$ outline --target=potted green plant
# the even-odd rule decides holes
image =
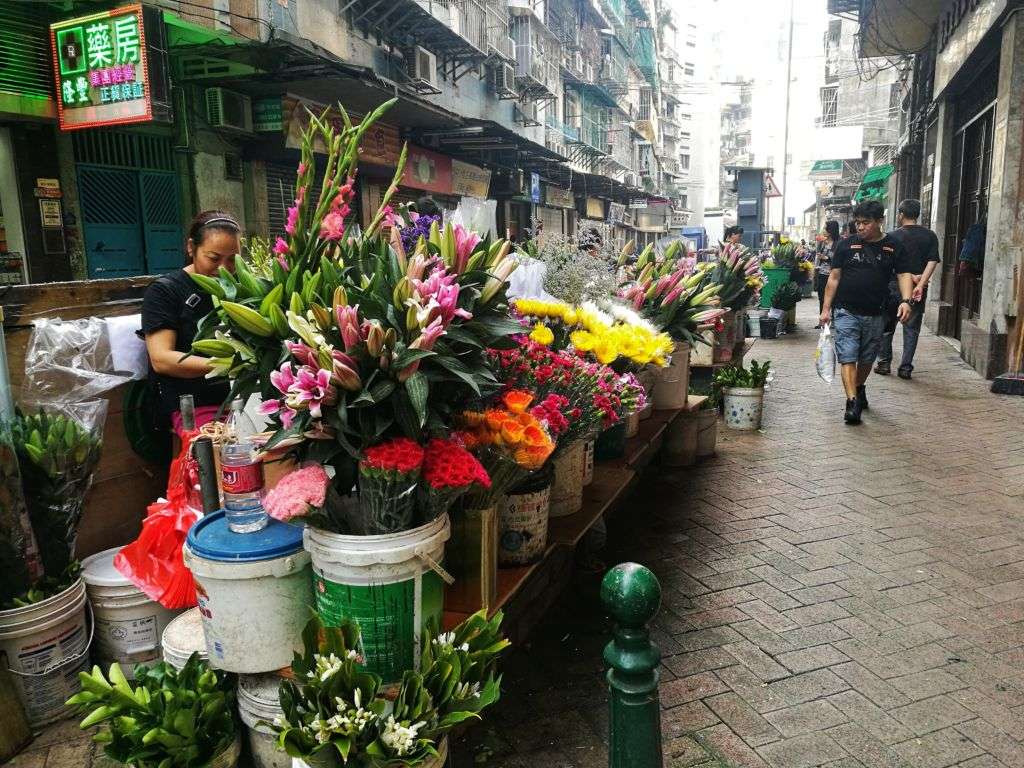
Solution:
[[[481,712],[500,698],[500,677],[496,674],[497,657],[510,643],[500,636],[501,612],[488,620],[484,612],[477,612],[448,633],[425,632],[419,671],[407,670],[396,692],[385,698],[380,678],[362,667],[358,627],[353,623],[328,628],[315,616],[303,632],[304,649],[291,664],[295,680],[282,680],[279,693],[283,716],[274,726],[280,749],[312,768],[399,768],[406,767],[441,768],[447,755],[447,733],[458,724],[480,717]]]
[[[749,368],[734,366],[721,369],[716,373],[714,383],[716,389],[720,392],[724,402],[725,422],[728,427],[739,430],[756,430],[760,428],[762,420],[764,389],[770,378],[770,361],[759,364],[756,360],[752,360]]]
[[[799,285],[795,282],[788,282],[779,288],[775,294],[772,301],[772,307],[785,318],[785,322],[787,330],[795,326],[795,310],[796,304],[802,299],[802,292]]]
[[[82,690],[66,702],[86,715],[79,725],[83,729],[102,726],[93,738],[104,745],[104,753],[114,761],[137,768],[229,768],[237,763],[239,743],[235,718],[234,676],[212,669],[194,653],[180,671],[164,661],[152,667],[140,665],[134,669],[135,687],[131,685],[118,664],[112,664],[106,677],[97,666],[89,673],[79,672]]]

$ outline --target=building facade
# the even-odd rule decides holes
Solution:
[[[372,211],[395,171],[403,143],[410,149],[397,201],[431,195],[448,210],[468,201],[498,233],[522,239],[542,229],[572,234],[589,221],[608,223],[619,239],[667,233],[680,201],[672,174],[665,173],[660,72],[663,18],[651,0],[344,0],[145,0],[136,14],[113,0],[77,0],[68,3],[2,4],[0,25],[24,54],[14,65],[0,68],[0,201],[5,225],[0,242],[0,280],[11,283],[125,276],[165,272],[180,267],[186,222],[199,210],[218,208],[237,214],[247,234],[273,237],[280,233],[291,201],[301,132],[311,112],[341,121],[338,103],[356,120],[390,97],[398,101],[364,141],[358,173],[357,215]],[[116,36],[129,15],[137,20],[138,50],[122,63]],[[111,61],[92,27],[108,24]],[[50,44],[51,23],[62,37]]]
[[[896,150],[897,177],[893,185],[900,196],[919,197],[923,202],[925,222],[936,232],[942,245],[942,272],[933,279],[924,322],[936,332],[959,340],[962,357],[987,378],[1006,372],[1020,328],[1024,288],[1024,235],[1018,223],[1021,217],[1020,170],[1022,162],[1024,113],[1020,97],[1024,83],[1024,17],[1019,13],[1024,3],[1005,0],[969,3],[914,0],[910,2],[864,0],[854,7],[840,9],[855,14],[860,28],[861,55],[901,58],[905,63],[899,98],[904,110]],[[959,259],[968,233],[984,242],[983,257],[961,265]]]

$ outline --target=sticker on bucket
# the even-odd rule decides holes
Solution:
[[[21,677],[26,713],[31,722],[45,722],[63,709],[63,701],[79,690],[78,673],[88,668],[88,655],[84,654],[79,662],[61,670],[54,670],[49,674],[40,674],[59,663],[61,659],[70,658],[83,653],[87,647],[88,639],[84,624],[79,624],[54,635],[49,635],[30,645],[23,646],[15,658],[19,672],[37,676],[30,678]]]
[[[114,620],[95,616],[97,649],[101,656],[119,658],[124,654],[130,655],[152,650],[152,658],[156,657],[159,644],[157,614],[132,619]]]
[[[431,619],[440,626],[443,601],[443,582],[436,573],[428,570],[419,577],[421,584],[421,603],[417,611],[416,600],[417,578],[412,578],[387,584],[357,585],[334,583],[317,571],[314,581],[314,591],[318,611],[327,625],[336,624],[347,617],[358,622],[361,634],[362,652],[369,670],[381,676],[386,684],[400,681],[405,670],[418,668],[420,629]]]
[[[539,491],[507,496],[500,514],[499,563],[504,564],[528,564],[541,556],[546,549],[550,486]]]

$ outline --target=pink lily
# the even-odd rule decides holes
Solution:
[[[455,240],[455,259],[454,270],[457,274],[461,274],[464,270],[471,254],[476,247],[481,241],[480,237],[477,233],[466,230],[462,225],[455,225],[453,229]]]
[[[277,415],[285,429],[290,429],[297,414],[295,410],[284,405],[283,401],[279,400],[267,400],[262,403],[258,409],[260,414],[268,416]]]
[[[336,309],[336,318],[346,352],[351,352],[362,340],[359,327],[358,305],[352,306],[343,306],[339,305]]]
[[[298,370],[295,380],[289,390],[288,404],[292,407],[298,406],[307,408],[312,416],[318,418],[322,416],[322,405],[331,405],[337,401],[337,391],[331,383],[331,372],[323,369],[316,370],[308,366],[303,366]]]
[[[286,340],[284,343],[289,352],[301,365],[310,366],[314,366],[318,365],[316,353],[306,344],[293,342]]]
[[[420,335],[409,344],[409,349],[420,349],[426,351],[431,351],[437,339],[445,333],[444,327],[440,318],[437,318],[421,331]],[[404,382],[416,372],[419,368],[420,360],[417,360],[407,366],[399,372],[398,377],[399,382]]]
[[[287,394],[295,380],[290,362],[284,362],[278,371],[272,371],[270,374],[271,383],[281,392]]]

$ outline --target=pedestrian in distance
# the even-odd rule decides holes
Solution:
[[[897,210],[897,220],[898,228],[889,233],[891,237],[902,243],[907,253],[913,276],[914,289],[912,297],[915,302],[911,318],[903,324],[903,351],[897,373],[900,378],[907,380],[912,379],[913,361],[921,330],[928,284],[940,261],[938,238],[932,231],[918,223],[921,210],[921,202],[912,198],[901,202]],[[896,328],[895,311],[901,298],[894,280],[890,285],[891,306],[890,311],[890,320],[885,330],[875,372],[881,375],[889,375],[893,353],[892,346]]]
[[[744,228],[739,226],[730,226],[725,229],[724,234],[724,239],[723,244],[738,244],[741,242],[744,232]]]
[[[840,239],[840,231],[838,222],[834,220],[828,220],[825,225],[823,233],[823,239],[816,253],[814,262],[815,288],[819,301],[819,315],[823,307],[825,289],[832,266],[832,259]],[[821,328],[820,322],[817,328]]]
[[[902,242],[883,232],[884,209],[879,201],[870,200],[858,204],[853,211],[857,234],[840,242],[834,254],[819,320],[822,325],[831,322],[846,400],[844,419],[847,424],[860,424],[863,413],[869,406],[866,390],[866,383],[881,346],[890,279],[896,275],[902,299],[896,312],[900,322],[907,322],[912,315],[914,285],[912,277],[912,266]]]

